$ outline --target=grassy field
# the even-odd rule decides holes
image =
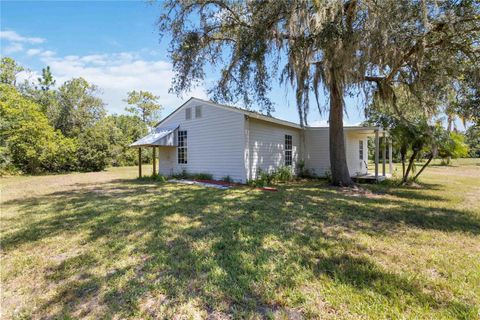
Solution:
[[[261,318],[295,319],[309,318],[374,319],[389,318],[442,319],[450,318],[479,319],[480,308],[480,160],[458,160],[448,167],[434,166],[427,169],[420,186],[398,188],[387,184],[363,186],[357,190],[332,188],[322,181],[293,183],[280,186],[279,192],[267,192],[244,187],[226,190],[136,180],[136,168],[113,168],[105,172],[31,177],[1,178],[1,318],[140,318],[194,319]]]

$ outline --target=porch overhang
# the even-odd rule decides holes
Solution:
[[[145,147],[171,146],[172,147],[176,146],[175,133],[178,129],[179,125],[164,127],[159,127],[154,129],[154,131],[145,136],[129,145],[131,147],[138,147],[136,148]]]

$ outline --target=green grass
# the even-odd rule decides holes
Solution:
[[[420,186],[398,188],[390,184],[364,185],[358,190],[331,188],[323,181],[282,184],[277,192],[265,192],[247,187],[221,190],[135,179],[136,168],[114,168],[106,172],[33,177],[14,177],[0,179],[2,193],[1,246],[2,318],[199,318],[224,319],[229,317],[259,319],[339,318],[344,319],[373,318],[478,319],[480,295],[480,162],[476,160],[454,161],[452,166],[434,166],[426,170]]]

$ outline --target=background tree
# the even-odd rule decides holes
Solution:
[[[18,168],[24,172],[29,173],[38,173],[44,171],[51,172],[68,171],[75,167],[75,159],[74,154],[76,150],[76,145],[75,140],[66,138],[58,131],[56,131],[49,125],[48,120],[41,110],[40,106],[19,94],[14,87],[3,84],[0,87],[0,109],[1,125],[0,144],[3,150],[8,150],[7,155],[11,158],[11,162]],[[0,165],[4,168],[9,161],[3,157]]]
[[[393,103],[395,99],[392,88],[395,83],[405,83],[418,93],[423,92],[421,87],[441,71],[444,78],[448,79],[455,70],[452,66],[458,57],[478,58],[474,48],[479,32],[478,5],[471,1],[401,1],[393,0],[377,1],[373,0],[299,1],[218,1],[206,0],[184,1],[169,0],[164,2],[164,13],[160,18],[159,26],[161,33],[168,33],[171,37],[171,57],[176,76],[172,84],[172,91],[179,94],[189,89],[204,79],[206,64],[221,67],[220,78],[210,92],[214,100],[234,102],[241,98],[246,106],[256,104],[269,114],[274,108],[268,98],[272,77],[287,82],[295,89],[297,107],[301,126],[306,125],[310,104],[310,93],[314,94],[319,110],[319,91],[324,88],[329,98],[330,162],[333,185],[352,185],[346,161],[343,130],[344,96],[362,88],[367,95],[373,91],[378,91],[382,99]],[[285,61],[283,69],[277,65]]]
[[[99,171],[103,170],[108,166],[111,156],[111,148],[109,140],[110,131],[105,122],[99,122],[94,125],[87,127],[78,135],[78,148],[76,153],[76,157],[78,162],[78,170],[83,171]]]
[[[121,166],[137,164],[138,160],[138,150],[134,148],[129,147],[130,144],[144,136],[148,133],[148,127],[142,120],[135,116],[129,115],[110,115],[103,119],[102,121],[108,129],[109,133],[110,152],[111,156],[109,164],[113,166]],[[151,154],[144,152],[143,158],[149,158],[145,160],[151,160]]]
[[[159,120],[162,107],[158,102],[159,97],[149,92],[145,91],[134,91],[136,90],[128,92],[127,100],[125,100],[130,106],[126,108],[126,112],[127,111],[138,117],[147,125],[151,127]]]
[[[105,116],[105,110],[103,101],[97,97],[98,89],[95,85],[91,85],[84,78],[75,78],[64,83],[58,90],[58,117],[55,122],[55,129],[61,130],[64,135],[68,137],[77,136],[85,129],[92,126],[103,117]]]
[[[42,69],[42,76],[37,79],[38,82],[42,91],[46,91],[50,90],[50,88],[54,86],[56,82],[54,79],[49,66],[46,66],[48,67]]]
[[[478,125],[474,125],[469,127],[466,131],[465,136],[465,141],[468,146],[469,150],[469,156],[471,157],[480,158],[480,126]]]
[[[9,57],[2,57],[0,64],[0,83],[7,84],[15,86],[18,73],[19,73],[25,70],[22,66],[18,65],[15,60]]]

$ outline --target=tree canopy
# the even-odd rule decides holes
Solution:
[[[160,113],[162,106],[158,102],[159,97],[147,91],[137,91],[133,90],[133,91],[128,92],[128,98],[124,101],[131,105],[125,110],[140,118],[146,125],[150,126],[154,126],[156,122],[160,119]]]
[[[27,81],[17,84],[17,73],[11,72],[14,66],[16,71],[24,69],[11,58],[3,58],[2,79],[6,79],[0,86],[0,174],[20,171],[25,173],[62,172],[75,170],[86,171],[95,171],[102,170],[109,165],[134,165],[138,159],[135,150],[127,146],[148,132],[148,127],[139,117],[130,115],[105,115],[104,103],[99,96],[99,89],[82,78],[72,79],[63,83],[58,89],[52,72],[48,66],[42,70],[42,76],[33,83]],[[148,161],[152,156],[147,151],[144,160]]]
[[[271,78],[290,84],[295,91],[300,124],[307,125],[311,93],[315,98],[320,112],[319,94],[323,88],[329,97],[330,161],[334,184],[351,185],[351,181],[346,163],[343,129],[344,95],[362,89],[367,98],[375,91],[385,100],[395,103],[393,84],[404,83],[418,95],[428,89],[430,81],[437,78],[450,82],[457,77],[458,66],[465,61],[478,61],[479,6],[473,1],[410,1],[386,0],[286,1],[228,1],[206,0],[184,1],[169,0],[164,2],[164,11],[159,20],[160,31],[171,36],[171,58],[176,76],[172,84],[172,92],[182,93],[204,80],[206,65],[221,68],[218,80],[209,92],[216,101],[235,102],[241,99],[246,106],[257,105],[269,114],[274,108],[267,94],[272,86]]]

